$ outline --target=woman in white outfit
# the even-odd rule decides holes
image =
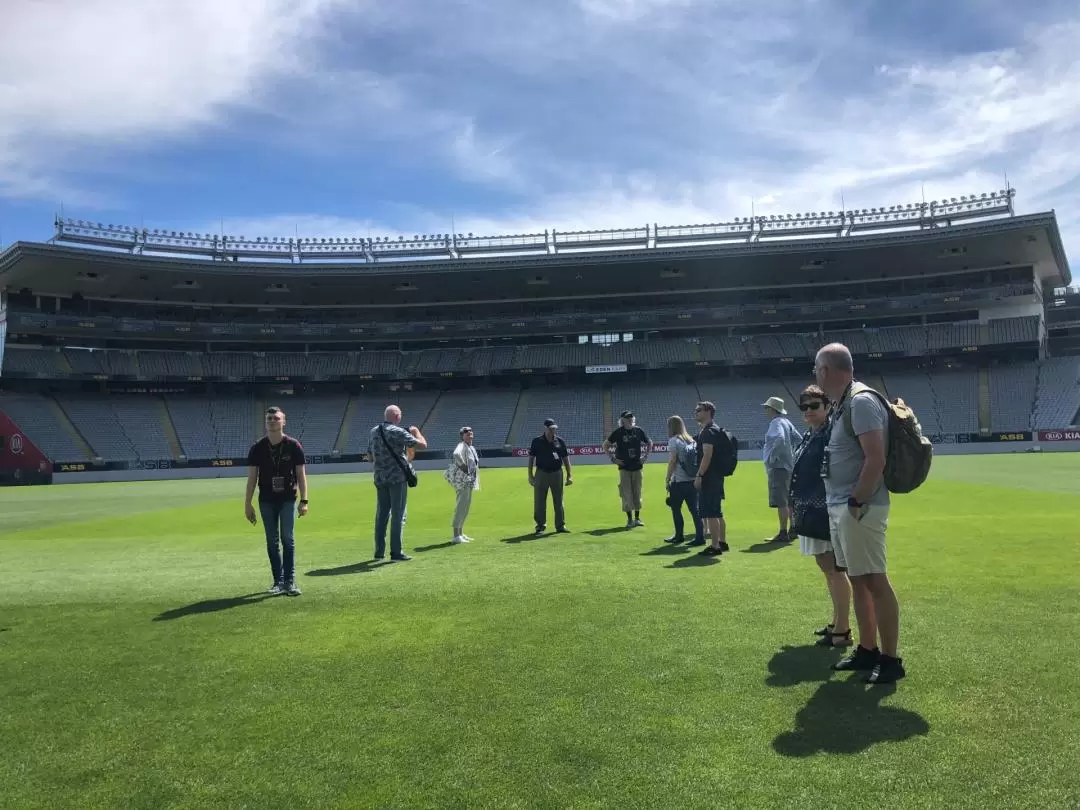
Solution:
[[[443,476],[456,491],[456,506],[453,518],[453,544],[466,543],[473,539],[464,534],[464,525],[470,509],[474,490],[479,490],[478,455],[473,445],[474,435],[472,428],[467,426],[460,429],[461,441],[453,452],[451,462]]]

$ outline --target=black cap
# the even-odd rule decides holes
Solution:
[[[549,418],[544,420],[544,425],[547,429],[552,427],[557,428],[558,426],[555,420]]]
[[[627,410],[622,413],[620,418],[625,419],[632,419],[634,416],[633,411]]]

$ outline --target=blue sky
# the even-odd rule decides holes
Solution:
[[[794,213],[847,207],[878,206],[993,190],[1010,180],[1021,212],[1055,208],[1072,257],[1080,241],[1080,7],[1075,2],[988,0],[853,2],[842,0],[544,0],[212,0],[87,0],[66,4],[3,0],[5,22],[0,29],[0,243],[48,238],[61,201],[67,216],[103,222],[260,236],[375,236],[460,231],[484,233],[716,222],[756,213]]]

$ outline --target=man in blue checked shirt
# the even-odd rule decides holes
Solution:
[[[770,419],[763,447],[763,457],[768,483],[769,507],[777,509],[779,521],[779,532],[770,542],[789,542],[797,539],[796,533],[788,530],[791,514],[789,490],[794,463],[794,453],[803,437],[788,418],[784,400],[775,396],[769,398],[763,405],[766,414]]]

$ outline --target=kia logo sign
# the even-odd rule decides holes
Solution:
[[[18,434],[13,434],[10,439],[10,444],[11,452],[16,455],[22,454],[24,447],[24,441],[22,435]]]
[[[1055,430],[1051,431],[1040,431],[1038,440],[1050,442],[1073,441],[1080,441],[1080,430]]]

